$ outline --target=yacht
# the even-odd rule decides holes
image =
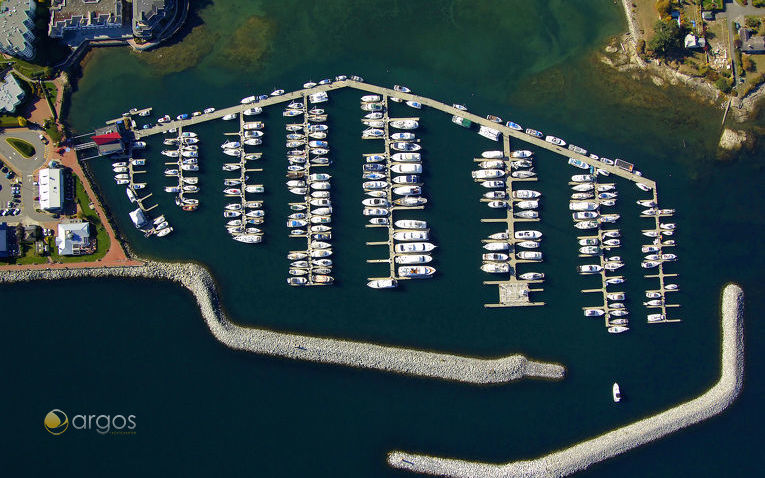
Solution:
[[[401,253],[405,254],[410,253],[418,253],[429,252],[435,249],[437,247],[431,243],[427,242],[408,242],[394,245],[394,251],[397,253]]]
[[[414,186],[409,185],[405,186],[399,186],[392,189],[393,194],[404,196],[419,195],[423,192],[422,191],[420,186]]]
[[[541,193],[537,191],[533,190],[517,190],[512,193],[513,198],[520,199],[531,199],[540,197]]]
[[[395,199],[394,204],[401,206],[410,207],[419,206],[423,205],[427,203],[427,199],[419,196],[404,196],[406,197]]]
[[[510,265],[507,263],[502,263],[491,262],[480,265],[481,270],[488,273],[508,273],[510,270]]]
[[[410,141],[416,139],[416,135],[414,133],[408,132],[397,132],[399,133],[394,133],[390,135],[390,139],[397,141]]]
[[[521,210],[523,211],[518,211],[514,212],[514,217],[528,219],[534,219],[539,218],[539,214],[537,211],[533,210]]]
[[[598,204],[594,202],[584,201],[571,201],[569,205],[569,209],[573,211],[593,211],[598,209]]]
[[[373,217],[369,219],[369,223],[373,225],[377,225],[381,226],[390,224],[389,223],[389,219],[386,217]]]
[[[617,229],[613,229],[615,230],[604,230],[603,233],[603,237],[610,238],[617,238],[621,237],[620,231]]]
[[[582,169],[589,169],[590,167],[587,163],[578,159],[574,158],[569,158],[568,160],[568,164],[576,167]]]
[[[648,314],[647,317],[647,322],[650,323],[663,322],[661,321],[667,320],[666,319],[665,315],[658,313],[654,314]]]
[[[403,255],[399,255],[395,256],[395,263],[398,264],[407,265],[429,263],[432,261],[432,256],[425,254],[407,254]]]
[[[484,193],[483,197],[487,199],[506,199],[507,195],[505,191],[490,191],[486,193]]]
[[[625,300],[625,293],[623,292],[615,292],[611,293],[607,293],[607,298],[610,300],[617,301],[621,301]]]
[[[588,237],[590,238],[585,238],[579,239],[578,243],[579,243],[580,246],[591,246],[595,245],[595,246],[599,245],[599,239],[596,237]]]
[[[396,279],[380,279],[372,280],[367,283],[367,286],[374,289],[381,289],[396,288],[398,284]]]
[[[255,107],[244,110],[243,114],[246,116],[253,116],[262,113],[263,109],[259,107]]]
[[[606,313],[603,309],[599,308],[587,308],[583,310],[586,317],[597,317],[602,316]]]
[[[406,105],[416,109],[421,109],[423,105],[420,103],[419,102],[410,100],[405,102]]]
[[[517,150],[512,152],[510,156],[513,158],[522,159],[527,159],[532,157],[533,153],[529,150]]]
[[[485,118],[493,122],[501,124],[503,122],[501,118],[497,116],[489,114]]]
[[[565,146],[566,144],[567,143],[563,140],[554,136],[549,135],[545,137],[545,141],[560,146]]]
[[[517,170],[519,171],[514,171],[509,175],[512,177],[521,179],[535,177],[536,173],[530,170]]]
[[[596,246],[583,246],[579,248],[579,253],[585,255],[596,255],[600,253],[600,248]]]
[[[572,144],[568,144],[568,149],[578,154],[583,155],[587,155],[587,150],[581,147]],[[596,157],[591,159],[599,159],[597,156]]]
[[[538,251],[528,251],[524,250],[516,253],[516,256],[518,259],[540,261],[544,258],[542,252]]]
[[[419,220],[395,220],[395,227],[403,229],[427,229],[427,222]]]
[[[590,220],[598,217],[599,213],[596,211],[578,211],[571,214],[574,221]]]
[[[571,199],[580,200],[588,199],[592,199],[594,198],[594,194],[590,192],[576,192],[571,195]]]
[[[623,277],[613,277],[611,278],[607,278],[605,282],[607,286],[608,285],[617,285],[625,282]]]
[[[533,164],[530,160],[522,159],[518,160],[511,161],[510,165],[512,169],[530,168]]]
[[[373,94],[369,94],[371,95],[366,95],[361,97],[361,101],[365,103],[373,103],[381,101],[381,97],[379,95]]]
[[[499,140],[500,133],[498,130],[484,126],[480,126],[478,134],[488,139],[495,141]]]
[[[504,169],[505,165],[505,162],[501,160],[490,160],[486,161],[481,161],[478,166],[482,169],[500,169],[500,168]]]
[[[603,241],[603,242],[605,246],[616,247],[620,247],[621,243],[619,239],[607,239]]]
[[[672,290],[678,290],[678,285],[676,284],[665,284],[665,289],[669,291]]]
[[[489,188],[504,188],[506,183],[502,180],[490,180],[488,181],[484,181],[480,183],[482,187]]]
[[[463,105],[459,104],[453,104],[452,106],[456,109],[460,110],[461,111],[467,111],[467,107]]]
[[[491,201],[487,203],[488,207],[496,209],[505,208],[507,208],[508,204],[506,201],[502,200],[494,200],[496,201]]]
[[[394,142],[390,145],[393,150],[399,151],[417,151],[421,149],[421,147],[419,144],[410,142]]]
[[[430,278],[436,271],[435,267],[427,266],[398,266],[398,275],[402,277],[419,278]]]
[[[395,184],[402,184],[415,185],[420,184],[420,177],[417,175],[406,175],[402,176],[397,176],[393,177],[392,182]],[[384,175],[383,176],[384,179]]]

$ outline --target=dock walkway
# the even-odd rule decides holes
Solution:
[[[245,110],[252,107],[265,107],[295,100],[322,91],[327,92],[347,87],[388,97],[396,97],[408,101],[415,101],[448,114],[460,116],[480,125],[492,128],[505,135],[560,155],[566,158],[575,158],[597,168],[605,170],[612,174],[637,183],[641,183],[651,188],[655,188],[655,182],[629,171],[599,161],[582,154],[576,153],[566,148],[552,144],[542,139],[534,137],[469,112],[460,110],[451,105],[433,99],[353,80],[343,80],[324,85],[319,85],[315,87],[293,91],[277,96],[271,96],[263,100],[245,104],[240,104],[184,120],[175,120],[143,130],[134,130],[135,139],[139,139],[158,134],[164,133],[172,129],[189,126],[221,118],[226,115],[241,113]]]

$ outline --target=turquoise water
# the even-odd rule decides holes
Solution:
[[[591,53],[623,28],[620,8],[598,2],[389,2],[382,4],[346,2],[255,2],[230,0],[200,6],[192,23],[201,25],[174,49],[198,38],[215,40],[195,66],[177,72],[182,52],[158,66],[122,49],[99,50],[90,60],[72,98],[70,125],[84,133],[133,106],[152,105],[158,113],[180,114],[211,105],[222,107],[252,93],[298,88],[306,80],[353,72],[376,84],[403,83],[425,96],[468,104],[473,112],[496,114],[587,146],[600,154],[636,162],[644,174],[658,181],[661,204],[678,209],[679,294],[681,325],[648,327],[642,320],[641,292],[655,284],[641,277],[638,230],[650,224],[637,218],[639,190],[618,179],[623,246],[632,330],[626,336],[608,336],[601,322],[582,318],[580,307],[597,303],[578,291],[598,284],[575,273],[577,247],[566,201],[570,168],[557,156],[537,151],[538,188],[544,193],[542,220],[544,264],[534,268],[547,274],[542,308],[486,311],[481,304],[496,301],[496,289],[481,285],[479,238],[499,229],[478,222],[491,214],[476,201],[483,191],[470,180],[471,158],[492,144],[454,125],[441,112],[422,110],[420,134],[425,151],[425,187],[432,204],[413,216],[428,219],[435,237],[439,277],[384,294],[364,287],[365,277],[383,274],[385,266],[364,263],[386,254],[363,243],[382,239],[380,232],[363,228],[360,155],[380,147],[361,140],[357,91],[336,91],[328,105],[332,159],[336,287],[295,290],[286,286],[287,252],[302,243],[285,235],[288,195],[284,186],[284,121],[277,107],[266,112],[266,143],[257,182],[265,183],[266,243],[256,247],[231,242],[224,229],[220,143],[229,125],[219,122],[194,128],[202,137],[201,209],[190,215],[177,209],[166,192],[159,138],[150,141],[147,179],[159,208],[177,229],[168,240],[144,239],[126,219],[130,206],[122,188],[114,186],[108,160],[90,163],[118,226],[138,253],[158,258],[201,261],[216,274],[225,308],[237,322],[278,329],[481,355],[520,353],[565,364],[570,374],[562,383],[528,382],[486,389],[270,359],[229,351],[212,339],[187,292],[166,284],[116,281],[21,285],[0,289],[0,301],[25,305],[42,297],[68,297],[72,308],[56,307],[6,325],[5,364],[23,359],[25,367],[10,369],[8,389],[17,391],[9,403],[16,407],[2,444],[18,452],[9,469],[75,473],[87,455],[89,469],[126,476],[149,465],[155,474],[206,474],[220,470],[236,476],[257,469],[260,476],[404,476],[385,467],[384,454],[394,448],[491,461],[533,457],[631,421],[701,393],[715,381],[719,371],[719,290],[730,279],[743,283],[750,318],[762,311],[762,253],[751,246],[762,233],[762,158],[747,156],[726,165],[713,160],[721,112],[689,101],[680,91],[620,81],[603,70]],[[748,379],[743,398],[724,416],[586,472],[590,476],[718,474],[733,456],[743,459],[742,471],[755,469],[754,441],[763,416],[755,405],[763,385]],[[50,408],[93,413],[136,413],[139,427],[135,436],[114,437],[79,432],[51,438],[39,425]],[[758,342],[750,340],[748,377],[756,377],[762,361]],[[618,379],[629,399],[617,408],[610,402],[610,383]],[[405,106],[393,105],[392,114],[413,115]],[[246,54],[258,61],[221,61]],[[715,437],[737,433],[719,447]],[[750,338],[762,333],[750,320]]]

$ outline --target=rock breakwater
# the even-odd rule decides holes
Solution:
[[[532,361],[521,355],[514,355],[490,359],[476,358],[338,339],[308,336],[240,326],[230,321],[222,310],[213,277],[205,267],[191,263],[168,263],[147,261],[141,266],[80,268],[76,269],[12,270],[0,271],[0,284],[44,280],[59,280],[79,278],[143,278],[155,280],[168,280],[181,284],[192,292],[210,330],[217,339],[229,348],[261,354],[299,360],[369,369],[415,376],[476,384],[501,384],[525,378],[563,379],[566,368],[558,364]]]
[[[738,285],[730,284],[723,289],[722,306],[722,343],[721,376],[717,383],[701,396],[657,414],[570,447],[533,460],[519,461],[503,464],[493,464],[435,457],[396,451],[389,453],[387,460],[390,466],[419,473],[448,477],[473,478],[492,477],[561,477],[583,470],[596,463],[610,458],[689,426],[700,422],[720,413],[728,407],[740,393],[743,381],[744,359],[743,324],[743,291]]]

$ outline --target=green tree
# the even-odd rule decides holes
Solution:
[[[731,90],[731,82],[728,78],[720,77],[715,83],[718,89],[725,93],[729,93]]]
[[[750,57],[750,55],[742,55],[742,67],[747,71],[752,72],[756,70],[756,66],[755,64]]]
[[[668,56],[674,52],[678,51],[682,45],[682,30],[678,27],[677,22],[671,21],[657,21],[654,27],[655,34],[650,40],[648,45],[649,49],[653,51],[655,56],[664,57]]]

